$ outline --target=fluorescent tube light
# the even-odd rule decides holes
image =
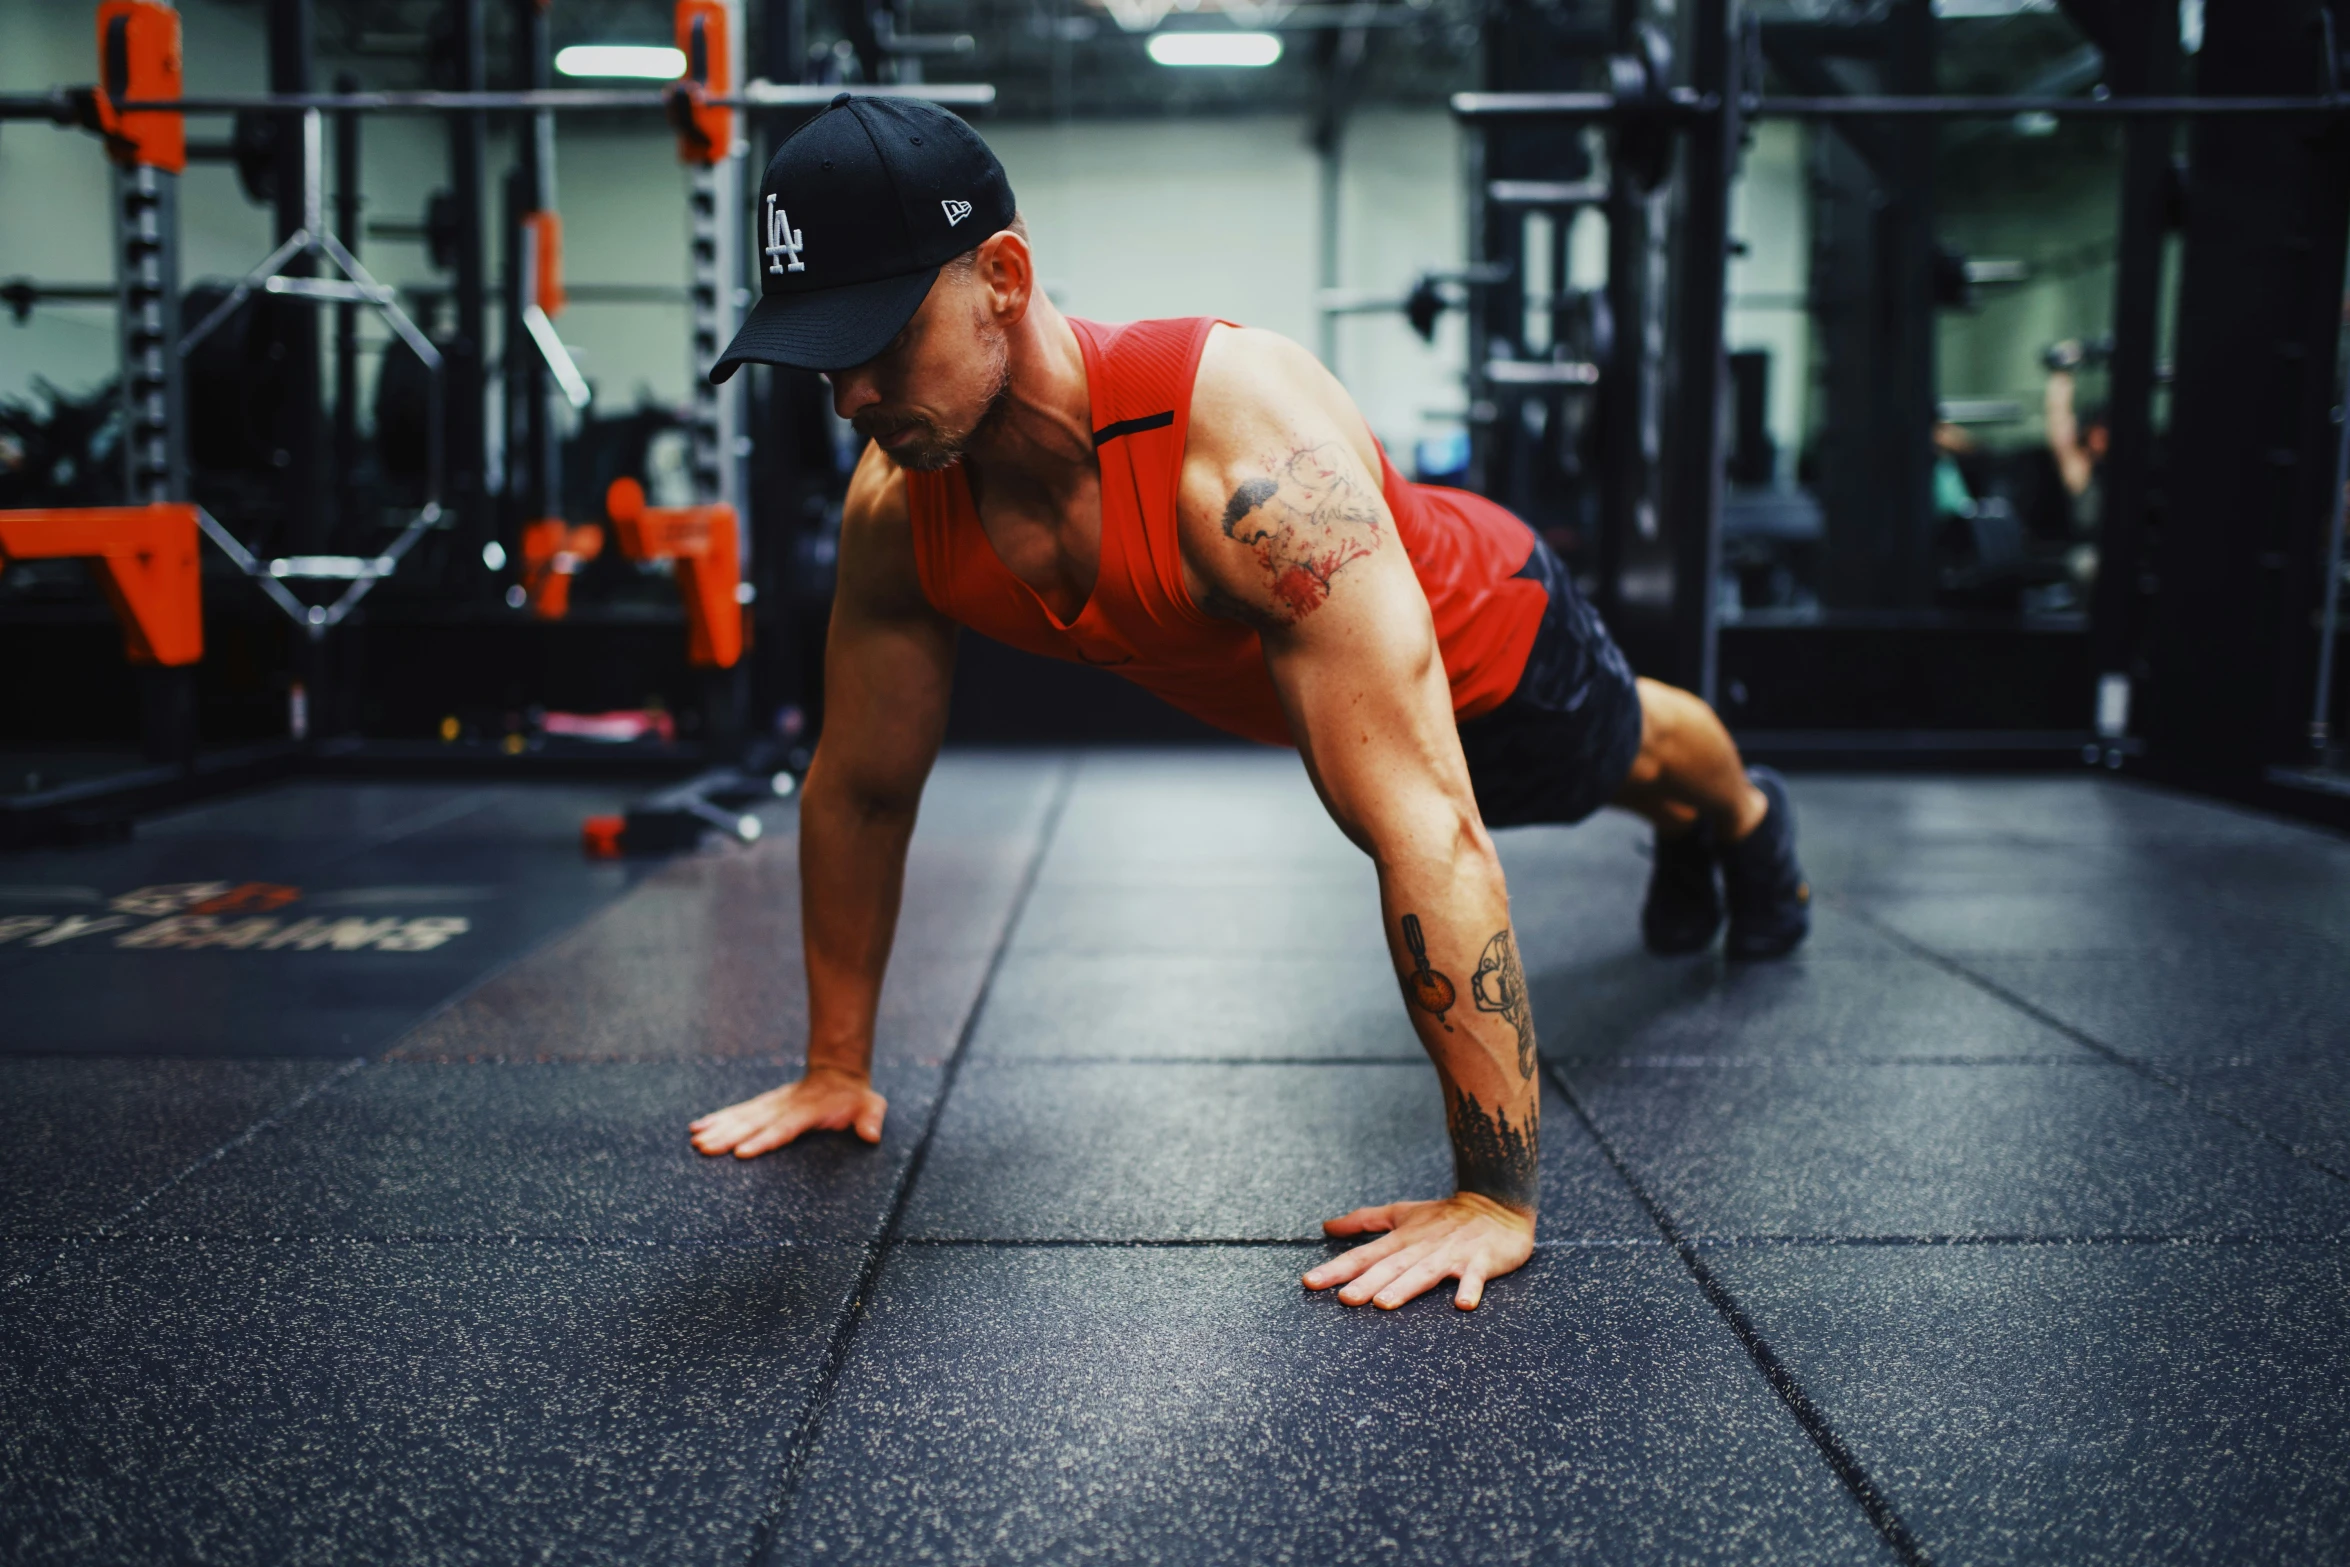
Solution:
[[[1154,32],[1146,46],[1151,59],[1160,65],[1182,67],[1265,67],[1277,61],[1284,50],[1281,40],[1274,34],[1258,32],[1206,31]]]
[[[557,51],[554,62],[555,70],[564,76],[579,77],[672,80],[682,76],[687,62],[684,52],[671,46],[616,45],[572,45]]]

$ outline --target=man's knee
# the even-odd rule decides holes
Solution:
[[[1687,704],[1696,700],[1687,693],[1643,676],[1635,681],[1641,716],[1641,737],[1639,749],[1626,782],[1634,787],[1652,784],[1665,773],[1686,735],[1688,724]]]

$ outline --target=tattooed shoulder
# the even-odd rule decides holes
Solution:
[[[1300,446],[1267,461],[1265,472],[1247,478],[1234,488],[1220,520],[1224,535],[1254,552],[1280,624],[1296,624],[1325,603],[1338,572],[1379,547],[1380,506],[1354,475],[1355,467],[1339,442]]]

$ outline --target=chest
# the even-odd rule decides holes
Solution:
[[[979,481],[972,485],[972,504],[986,542],[1007,571],[1031,590],[1058,622],[1066,626],[1079,619],[1093,593],[1101,571],[1104,530],[1101,480],[1098,469],[1083,473],[1051,491],[1020,491]]]

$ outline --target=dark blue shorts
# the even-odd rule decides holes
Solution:
[[[1538,537],[1532,554],[1517,575],[1541,584],[1549,600],[1519,684],[1499,708],[1459,724],[1459,735],[1486,827],[1579,822],[1616,796],[1641,748],[1642,718],[1633,673],[1596,612],[1576,590],[1563,564]]]

